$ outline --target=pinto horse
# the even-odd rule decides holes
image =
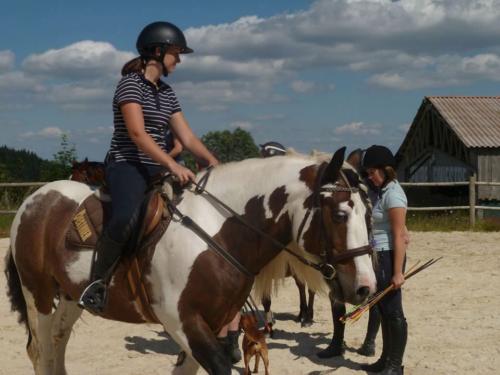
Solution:
[[[195,177],[206,182],[203,192],[187,186],[175,211],[189,218],[205,231],[205,236],[197,235],[182,221],[175,217],[154,247],[154,253],[143,269],[149,304],[157,320],[150,321],[127,291],[123,275],[129,264],[123,260],[117,267],[110,283],[108,304],[100,315],[104,318],[135,323],[160,323],[169,335],[186,353],[186,359],[173,370],[172,374],[195,374],[201,366],[208,374],[225,375],[231,374],[231,364],[216,336],[223,326],[230,322],[246,301],[257,274],[286,247],[322,266],[317,268],[333,270],[345,300],[357,305],[375,291],[376,283],[371,261],[366,218],[367,203],[359,189],[360,177],[343,163],[345,147],[336,152],[331,161],[297,154],[269,159],[250,159],[214,167],[208,180],[202,172]],[[11,307],[20,313],[20,322],[25,322],[28,332],[27,352],[37,375],[65,375],[65,350],[74,324],[83,311],[77,306],[78,298],[89,281],[93,251],[70,251],[65,245],[65,235],[79,204],[93,193],[90,187],[81,183],[67,180],[49,183],[27,198],[17,212],[11,228],[10,247],[5,264]],[[212,249],[215,242],[238,263],[236,264]]]

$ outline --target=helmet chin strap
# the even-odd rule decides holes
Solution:
[[[161,64],[162,65],[163,73],[162,73],[164,77],[167,77],[169,73],[168,74],[168,70],[163,61]]]
[[[162,68],[162,75],[165,77],[169,76],[168,75],[168,70],[164,62],[164,58],[166,54],[167,50],[167,48],[162,46],[160,54],[156,59],[160,64]]]

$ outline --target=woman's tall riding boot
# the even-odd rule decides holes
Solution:
[[[234,331],[228,330],[228,337],[227,335],[228,341],[228,353],[230,357],[233,364],[237,363],[242,360],[242,355],[241,351],[239,347],[239,343],[238,341],[240,333],[239,331]]]
[[[377,373],[385,369],[388,358],[388,354],[391,348],[392,344],[390,332],[390,328],[387,322],[387,318],[381,315],[381,323],[383,344],[382,348],[382,352],[380,357],[377,361],[372,364],[362,364],[361,369],[368,372],[373,372]]]
[[[331,342],[327,348],[317,353],[318,358],[329,358],[343,355],[345,351],[344,334],[345,328],[345,324],[340,321],[340,318],[344,316],[346,311],[344,303],[335,302],[331,299],[330,301],[331,303],[333,326],[333,337]]]
[[[403,313],[400,311],[391,316],[388,322],[390,335],[391,335],[391,346],[388,355],[386,366],[380,374],[383,375],[402,375],[404,370],[402,364],[403,357],[407,341],[407,323]]]
[[[375,355],[375,341],[380,325],[381,318],[378,306],[373,306],[370,310],[366,335],[363,343],[361,347],[356,352],[361,355],[370,357]]]
[[[83,292],[78,302],[79,306],[88,310],[94,313],[99,313],[103,311],[107,300],[107,285],[114,268],[121,256],[124,245],[111,239],[107,233],[103,232],[97,242],[95,252],[95,260],[92,266],[91,275],[91,282]]]

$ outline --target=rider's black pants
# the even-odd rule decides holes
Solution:
[[[152,177],[165,169],[159,166],[136,163],[109,161],[106,165],[106,182],[112,199],[111,208],[111,214],[105,228],[107,235],[113,240],[119,243],[125,243],[129,238],[131,234],[130,229],[131,221],[138,211],[140,207]]]

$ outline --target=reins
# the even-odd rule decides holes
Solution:
[[[263,237],[267,239],[274,245],[295,257],[304,264],[319,271],[325,279],[330,280],[334,278],[336,274],[336,270],[333,265],[327,262],[319,263],[313,262],[298,254],[276,239],[251,223],[222,201],[204,188],[207,182],[211,171],[210,167],[198,183],[192,180],[190,184],[195,186],[194,193],[207,196],[232,215],[241,223]],[[167,205],[172,214],[176,214],[179,217],[181,224],[192,230],[215,251],[241,272],[249,277],[254,277],[256,274],[250,271],[217,242],[196,223],[188,216],[182,214],[178,208],[172,204],[168,203]],[[312,209],[320,208],[319,201],[319,194],[322,192],[329,192],[334,193],[339,191],[354,193],[358,191],[357,188],[351,187],[344,173],[340,170],[340,174],[347,187],[339,186],[336,184],[330,187],[322,187],[318,186],[315,188],[314,207],[310,208],[306,214],[299,228],[299,239],[302,232],[305,222],[309,216]],[[354,257],[367,254],[371,254],[373,250],[370,245],[367,245],[353,249],[348,249],[348,252],[334,256],[333,263],[335,264]],[[321,256],[326,257],[326,247],[322,252]],[[322,173],[319,173],[320,177],[317,180],[317,186],[320,182]],[[321,230],[325,231],[324,224]]]

